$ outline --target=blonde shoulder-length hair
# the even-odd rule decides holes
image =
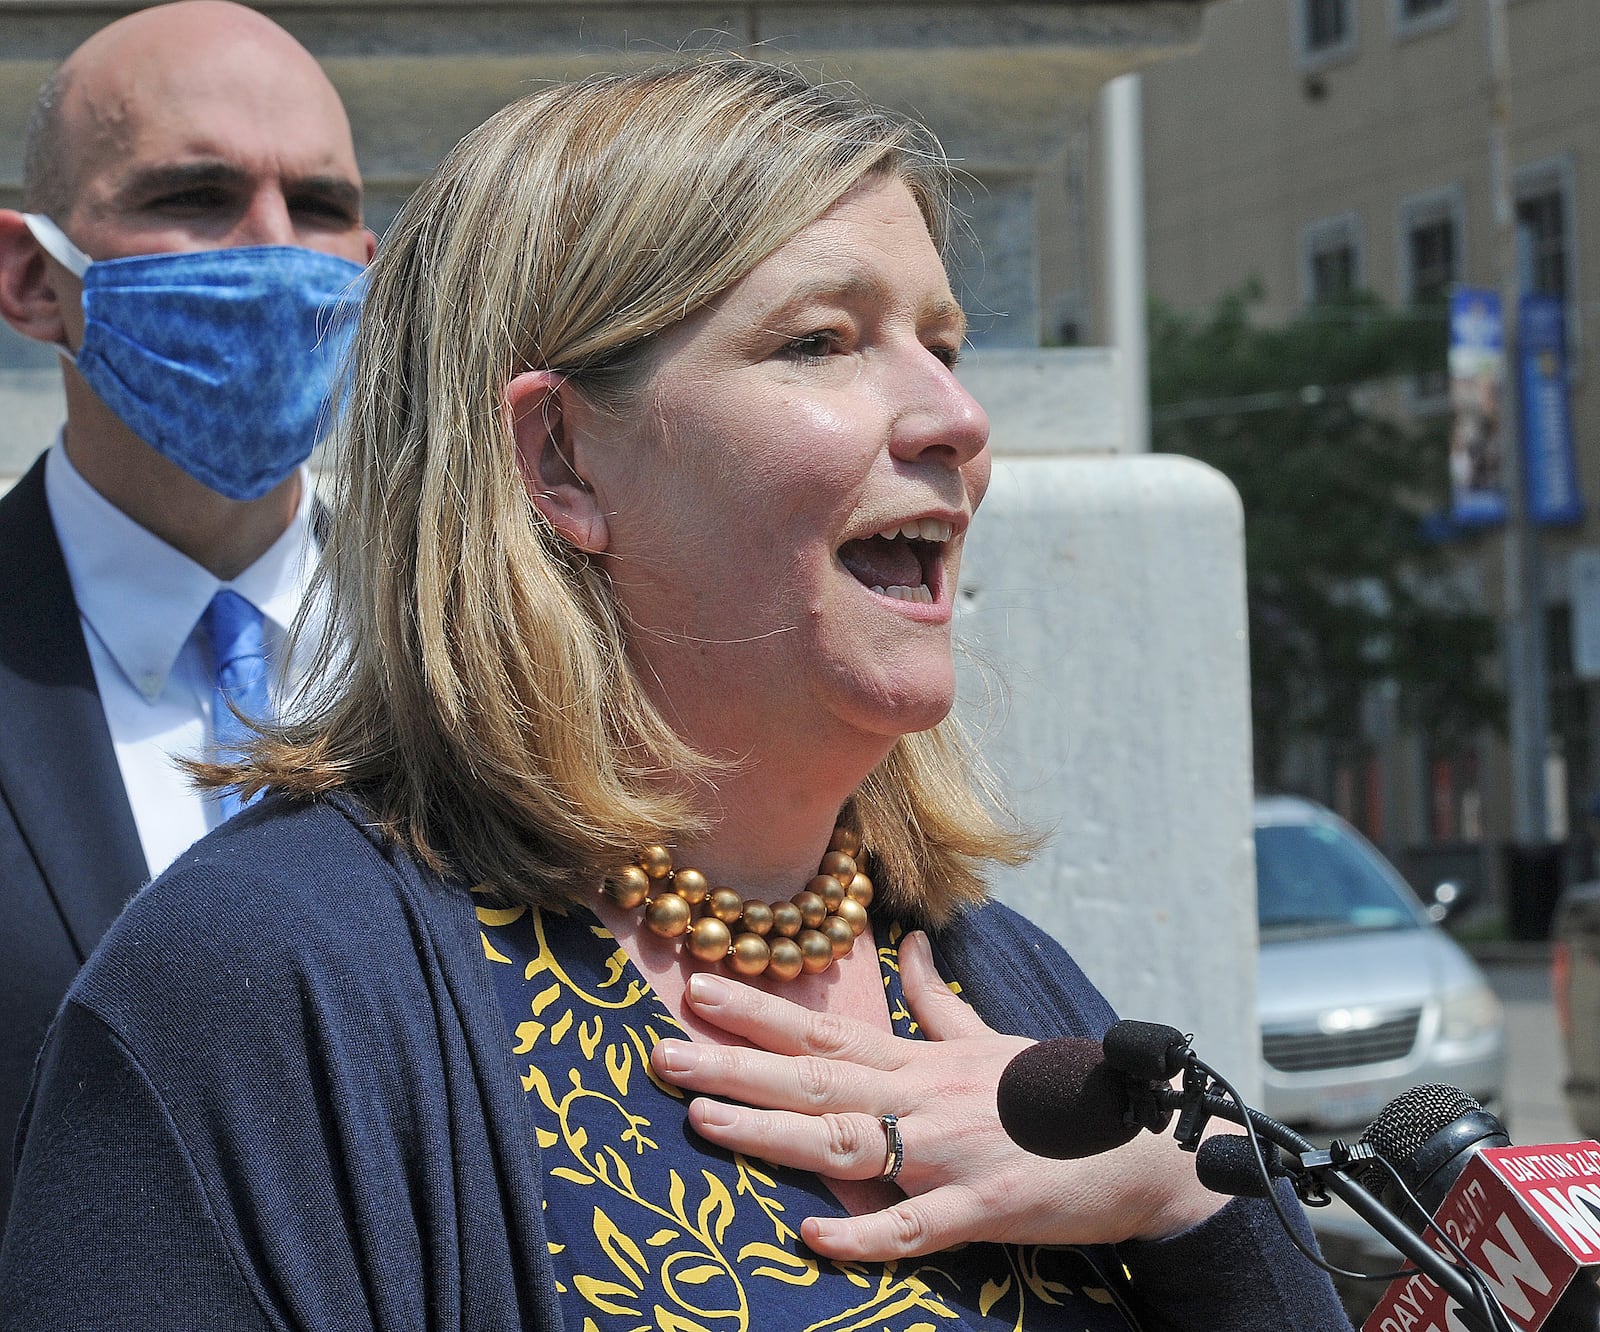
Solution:
[[[504,387],[525,369],[551,369],[605,410],[632,411],[648,376],[654,337],[736,282],[864,179],[887,174],[909,186],[941,250],[949,228],[947,165],[927,131],[771,65],[728,57],[547,88],[504,109],[465,139],[401,211],[370,268],[335,441],[340,461],[321,576],[327,588],[328,626],[296,721],[266,732],[244,764],[210,770],[209,779],[310,797],[345,788],[358,796],[387,832],[436,869],[487,886],[504,899],[547,904],[580,899],[602,873],[654,841],[674,842],[704,827],[673,775],[714,778],[723,765],[692,749],[653,707],[629,663],[625,628],[603,571],[560,538],[531,502],[516,459]],[[950,722],[902,739],[851,799],[844,816],[866,840],[888,909],[937,925],[982,895],[982,864],[1023,859],[1029,840],[997,820],[962,740]]]

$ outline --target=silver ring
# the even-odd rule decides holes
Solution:
[[[901,1171],[904,1161],[904,1144],[898,1125],[898,1116],[893,1114],[884,1114],[879,1117],[885,1133],[886,1143],[885,1169],[879,1178],[882,1182],[893,1182]]]

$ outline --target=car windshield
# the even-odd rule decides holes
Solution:
[[[1255,831],[1259,924],[1263,939],[1421,927],[1417,912],[1394,882],[1385,863],[1369,847],[1335,825],[1315,822],[1260,826]]]

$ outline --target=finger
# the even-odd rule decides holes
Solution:
[[[953,993],[937,969],[927,935],[920,930],[905,935],[899,946],[900,971],[903,989],[912,1015],[928,1039],[941,1041],[988,1034],[992,1031],[970,1006]]]
[[[884,1069],[898,1067],[897,1039],[860,1020],[838,1014],[812,1011],[790,1001],[712,973],[692,974],[687,989],[687,1001],[696,1014],[726,1031],[739,1035],[760,1049],[783,1055],[813,1055],[828,1059],[844,1060]]]
[[[763,1108],[813,1114],[873,1109],[882,1080],[881,1072],[851,1062],[804,1055],[785,1055],[754,1049],[675,1040],[661,1040],[651,1052],[651,1067],[665,1080],[690,1091],[724,1097]]]
[[[810,1115],[783,1111],[759,1110],[698,1097],[689,1106],[690,1124],[707,1140],[730,1151],[761,1158],[766,1161],[836,1179],[869,1180],[883,1177],[889,1162],[886,1132],[880,1118],[861,1113]]]
[[[972,1192],[952,1186],[910,1198],[879,1211],[848,1217],[810,1217],[800,1223],[801,1238],[816,1254],[840,1261],[877,1262],[937,1252],[967,1241],[982,1230],[985,1210]]]

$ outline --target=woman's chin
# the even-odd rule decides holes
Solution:
[[[866,733],[891,741],[905,735],[932,729],[947,717],[955,701],[955,675],[950,671],[946,675],[912,680],[903,677],[890,682],[877,682],[879,687],[863,692],[841,711],[845,720]]]

